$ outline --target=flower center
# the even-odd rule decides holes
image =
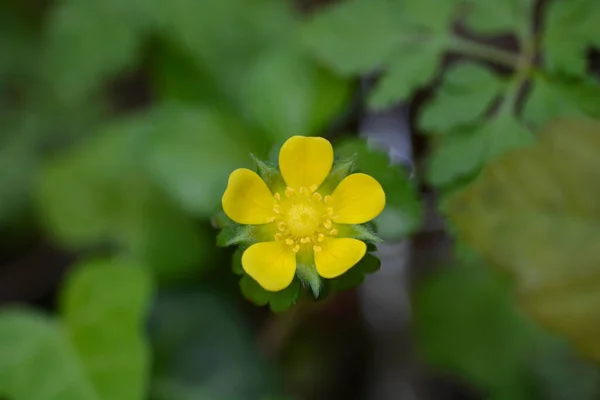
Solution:
[[[313,251],[321,251],[320,243],[324,241],[326,236],[338,234],[330,218],[333,214],[333,209],[326,204],[330,201],[330,196],[323,197],[320,193],[316,192],[317,188],[314,186],[310,188],[302,187],[297,191],[289,187],[285,189],[284,196],[279,193],[275,193],[274,197],[277,202],[274,210],[278,231],[274,236],[275,241],[283,241],[287,245],[291,247],[292,251],[297,252],[303,247],[307,248],[312,246]]]

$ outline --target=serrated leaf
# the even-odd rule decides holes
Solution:
[[[304,40],[309,49],[320,59],[340,74],[348,75],[367,72],[371,70],[383,67],[391,60],[400,58],[403,52],[413,50],[441,54],[443,44],[447,41],[455,6],[454,2],[440,2],[433,0],[417,2],[395,2],[383,0],[351,0],[331,6],[320,12],[303,27]],[[425,79],[419,75],[419,80]]]
[[[427,173],[427,179],[436,186],[446,186],[461,178],[469,177],[478,172],[480,168],[497,157],[513,149],[530,144],[533,140],[532,133],[511,116],[503,115],[494,119],[487,124],[473,126],[462,128],[442,138],[437,147],[430,156]]]
[[[382,109],[392,106],[399,101],[407,99],[415,90],[429,82],[435,74],[438,67],[441,52],[436,47],[426,48],[425,51],[413,48],[408,48],[401,53],[396,54],[395,58],[390,61],[386,72],[369,97],[369,106],[374,109]]]
[[[363,259],[341,276],[329,280],[329,283],[332,290],[339,291],[345,291],[356,287],[363,283],[366,275],[375,272],[380,269],[381,262],[377,257],[369,253],[367,253]]]
[[[586,355],[600,360],[600,346],[597,339],[600,328],[596,316],[600,311],[600,289],[596,286],[600,276],[600,248],[594,244],[600,240],[597,221],[600,217],[597,207],[600,151],[600,122],[570,119],[552,123],[540,136],[540,140],[536,145],[512,152],[490,165],[471,187],[451,198],[448,204],[449,213],[458,230],[461,238],[492,262],[513,274],[521,302],[533,318],[542,324],[572,340]]]
[[[0,367],[0,395],[16,399],[81,400],[97,400],[123,398],[138,400],[146,398],[147,375],[149,364],[149,354],[143,336],[144,314],[150,299],[150,283],[143,270],[129,265],[120,265],[109,262],[94,262],[80,265],[70,277],[61,298],[62,321],[58,322],[26,310],[4,310],[0,315],[0,352],[2,356]]]
[[[331,193],[340,182],[354,170],[357,156],[357,153],[350,156],[342,159],[339,158],[335,160],[330,173],[324,182],[319,186],[319,192],[323,194]]]
[[[251,156],[257,167],[258,172],[261,177],[267,184],[269,188],[277,190],[276,188],[285,187],[285,184],[281,175],[278,169],[275,165],[268,162],[262,160],[252,154]]]
[[[532,4],[532,0],[507,0],[499,1],[477,0],[471,0],[469,6],[469,10],[466,16],[466,24],[477,32],[485,34],[497,34],[509,32],[520,31],[531,22],[529,20]]]
[[[444,133],[453,128],[474,121],[483,117],[506,86],[502,79],[490,70],[482,65],[470,63],[462,63],[450,68],[444,75],[441,86],[431,101],[425,107],[419,118],[419,125],[430,133]]]
[[[348,139],[336,144],[335,151],[338,156],[345,157],[356,155],[356,169],[373,177],[381,184],[386,194],[386,207],[381,215],[374,220],[379,235],[385,239],[392,239],[402,237],[418,228],[421,218],[421,205],[414,186],[404,171],[399,166],[391,164],[387,155],[377,150],[369,148],[364,140],[356,139]],[[387,221],[394,221],[388,225]]]
[[[551,76],[539,75],[533,80],[531,92],[529,94],[523,113],[524,120],[534,126],[538,127],[554,119],[564,117],[596,117],[600,116],[598,105],[600,101],[600,83],[591,79],[564,80],[557,76]]]

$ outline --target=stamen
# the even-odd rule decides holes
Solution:
[[[319,185],[313,184],[315,185],[310,186],[310,192],[315,192],[317,190],[318,186]]]
[[[305,237],[301,239],[300,238],[300,242],[304,244],[308,243],[312,240],[311,239],[310,237]]]
[[[278,204],[274,206],[273,209],[273,210],[276,214],[280,214],[281,210],[281,208]]]
[[[313,193],[313,199],[318,200],[316,201],[320,201],[322,200],[322,196],[318,192],[314,192],[316,193]]]
[[[293,188],[289,187],[286,187],[285,192],[286,197],[291,197],[294,193],[295,192]]]
[[[325,235],[321,233],[319,233],[317,237],[318,242],[323,242],[325,238]]]
[[[278,229],[282,232],[284,232],[286,229],[286,225],[282,220],[278,225]]]
[[[278,192],[274,194],[274,198],[279,201],[281,198],[280,194]]]
[[[296,253],[299,251],[300,247],[301,246],[297,245],[293,247],[292,250],[295,254]]]
[[[329,234],[334,236],[338,234],[338,230],[336,229],[332,229],[329,233]]]
[[[332,207],[328,207],[326,210],[328,216],[331,216],[329,217],[333,216],[333,209]]]
[[[269,217],[268,221],[269,223],[275,221],[276,218],[274,217]]]
[[[305,187],[300,187],[299,189],[299,193],[302,194],[306,194],[308,193],[308,189]]]
[[[327,203],[329,203],[332,199],[332,198],[330,195],[326,195],[324,198],[324,202]]]
[[[330,229],[332,226],[332,221],[330,220],[326,220],[324,223],[324,225],[326,229]]]
[[[313,247],[313,251],[315,252],[319,252],[322,251],[322,247],[320,246],[314,245]]]
[[[283,236],[281,233],[276,233],[274,234],[274,238],[277,242],[277,240],[281,240]]]
[[[285,241],[286,244],[288,245],[292,245],[294,244],[294,240],[293,240],[289,238],[288,237]]]

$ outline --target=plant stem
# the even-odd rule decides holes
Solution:
[[[521,62],[520,56],[517,54],[493,47],[489,46],[467,39],[460,37],[453,37],[450,41],[450,49],[460,53],[484,60],[489,61],[508,66],[514,69],[519,69]]]

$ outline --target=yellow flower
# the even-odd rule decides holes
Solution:
[[[244,271],[268,291],[279,291],[285,289],[292,282],[296,272],[297,257],[314,256],[314,264],[319,275],[324,278],[334,278],[344,273],[361,260],[366,252],[366,244],[361,240],[339,236],[348,225],[367,223],[381,213],[385,205],[385,194],[380,184],[371,176],[356,172],[344,178],[331,193],[321,186],[330,173],[334,159],[333,148],[325,138],[294,136],[287,140],[281,148],[279,156],[279,167],[285,186],[270,189],[258,174],[248,169],[237,169],[230,175],[227,188],[222,198],[223,210],[230,219],[243,225],[263,225],[270,234],[270,241],[253,244],[242,255],[242,266]]]

